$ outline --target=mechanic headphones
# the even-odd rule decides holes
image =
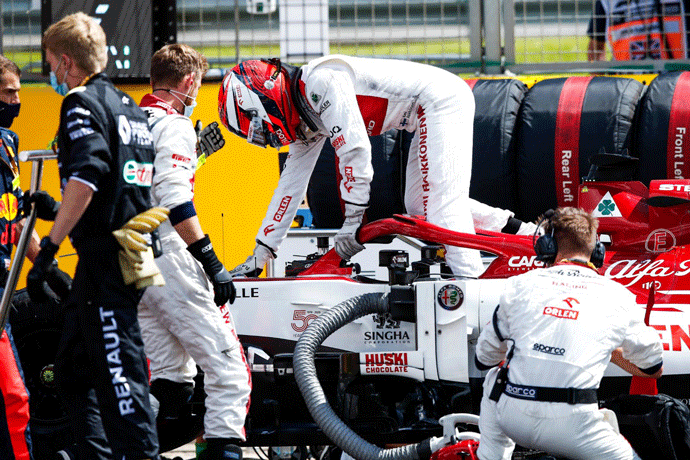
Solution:
[[[536,259],[550,265],[554,263],[558,251],[556,239],[554,236],[554,227],[552,221],[555,214],[554,210],[550,209],[541,217],[537,225],[537,229],[533,237],[533,245],[536,255]],[[604,244],[597,238],[595,246],[590,256],[590,262],[597,268],[603,266],[606,250]],[[551,231],[546,233],[536,238],[543,221],[547,221],[546,225]]]

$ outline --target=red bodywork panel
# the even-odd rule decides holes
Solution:
[[[606,244],[607,250],[604,266],[600,269],[601,273],[624,285],[638,296],[638,303],[646,304],[652,287],[656,290],[653,310],[663,310],[663,303],[686,304],[690,302],[690,261],[690,180],[660,180],[651,182],[651,191],[640,182],[587,182],[579,187],[578,206],[596,215],[599,220],[599,233]],[[366,243],[381,237],[398,234],[446,245],[452,245],[485,251],[497,255],[480,278],[506,278],[541,266],[534,254],[532,237],[489,232],[478,229],[476,235],[456,232],[433,225],[418,217],[397,215],[384,219],[364,225],[357,236],[361,242]],[[302,275],[350,275],[352,268],[341,268],[341,258],[332,249]]]

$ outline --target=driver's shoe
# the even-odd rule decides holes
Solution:
[[[236,444],[238,440],[225,438],[209,438],[207,441],[207,447],[198,455],[197,460],[242,460],[242,449]]]

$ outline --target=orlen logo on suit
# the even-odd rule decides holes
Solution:
[[[292,197],[290,196],[286,196],[282,198],[278,211],[274,214],[273,220],[277,222],[281,222],[284,215],[291,201]]]

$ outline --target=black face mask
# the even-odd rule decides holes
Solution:
[[[10,104],[0,101],[0,127],[6,128],[10,128],[12,124],[14,119],[18,116],[20,109],[20,103]]]

